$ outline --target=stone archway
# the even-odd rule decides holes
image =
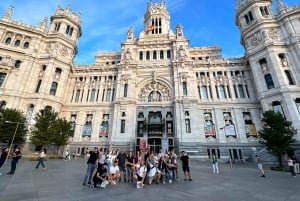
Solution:
[[[141,89],[138,96],[138,101],[143,102],[163,102],[170,101],[171,97],[170,98],[171,93],[169,87],[164,83],[160,81],[155,81],[157,80],[146,83],[144,87],[142,88]]]

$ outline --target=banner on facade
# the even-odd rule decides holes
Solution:
[[[147,139],[140,139],[140,147],[139,145],[140,151],[145,152],[147,151]]]
[[[100,126],[99,138],[100,137],[107,137],[108,135],[109,130],[109,126],[108,123],[102,123]]]
[[[248,137],[252,136],[253,137],[257,137],[257,135],[256,128],[254,124],[247,124],[249,125],[245,125],[246,136]]]
[[[228,136],[236,136],[235,127],[234,125],[228,125],[224,127],[225,135]]]
[[[211,136],[215,137],[216,135],[215,131],[215,127],[214,124],[213,124],[210,122],[206,122],[204,128],[205,136],[207,137]]]
[[[169,143],[168,145],[168,139],[162,139],[162,148],[164,152],[167,152],[169,149],[169,145],[168,147]]]
[[[91,136],[92,130],[92,125],[90,124],[85,124],[83,128],[82,135],[83,136]]]

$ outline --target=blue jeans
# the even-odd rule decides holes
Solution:
[[[11,168],[10,173],[14,174],[15,170],[16,170],[16,166],[18,162],[18,159],[12,159],[11,164]]]
[[[38,164],[36,165],[36,169],[38,169],[39,165],[42,165],[43,168],[45,168],[44,161],[44,157],[40,157],[39,160]]]
[[[93,176],[93,174],[96,168],[96,164],[94,164],[88,163],[88,166],[86,174],[84,180],[83,184],[86,184],[87,179],[89,183],[91,183]]]

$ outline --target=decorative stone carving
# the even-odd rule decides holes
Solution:
[[[178,24],[176,28],[176,38],[182,38],[183,36],[183,31],[182,26]]]
[[[166,101],[170,100],[170,89],[164,83],[157,81],[156,82],[152,82],[148,83],[142,88],[141,89],[139,94],[138,95],[138,100],[142,102],[146,102],[149,100],[148,98],[152,99],[150,100],[151,102]]]
[[[127,33],[127,41],[133,41],[134,39],[134,29],[131,27],[130,27]]]
[[[10,21],[12,16],[13,8],[15,7],[11,6],[10,6],[7,11],[3,17],[3,20],[6,21]]]
[[[186,53],[185,50],[182,45],[181,45],[178,50],[177,53],[177,60],[181,62],[185,61],[186,57]]]
[[[262,36],[261,33],[258,32],[258,33],[253,34],[253,35],[250,39],[251,46],[255,47],[259,45],[260,44],[262,40]]]

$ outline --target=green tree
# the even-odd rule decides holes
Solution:
[[[64,119],[58,118],[54,123],[51,129],[53,129],[52,133],[54,134],[51,140],[53,145],[54,144],[56,147],[56,154],[58,154],[58,152],[61,146],[64,146],[68,144],[69,137],[72,137],[73,135],[72,123],[67,121],[68,120]]]
[[[297,131],[292,127],[292,123],[288,121],[280,114],[270,110],[271,111],[268,111],[264,112],[262,121],[263,123],[263,129],[259,131],[260,137],[262,140],[261,139],[261,143],[265,145],[268,150],[273,154],[278,157],[278,160],[281,167],[282,167],[282,157],[291,150],[291,143],[295,142],[294,136],[296,135]]]
[[[58,117],[58,113],[49,108],[46,108],[41,110],[36,115],[34,119],[36,123],[33,126],[31,132],[31,143],[35,145],[40,147],[50,145],[51,143],[52,137],[55,131],[56,130],[52,129],[54,123]]]
[[[27,133],[26,118],[24,114],[20,111],[15,109],[5,108],[7,109],[0,109],[0,142],[4,143],[8,143],[9,146],[11,143],[16,144],[22,144],[25,142]]]
[[[58,155],[58,151],[61,146],[63,146],[67,145],[69,138],[69,137],[73,135],[72,124],[66,120],[58,117],[58,113],[53,110],[49,108],[45,108],[45,109],[39,111],[39,112],[35,117],[35,122],[36,122],[33,127],[31,133],[31,140],[32,144],[33,144],[40,147],[44,146],[55,145],[57,149],[56,152]]]

